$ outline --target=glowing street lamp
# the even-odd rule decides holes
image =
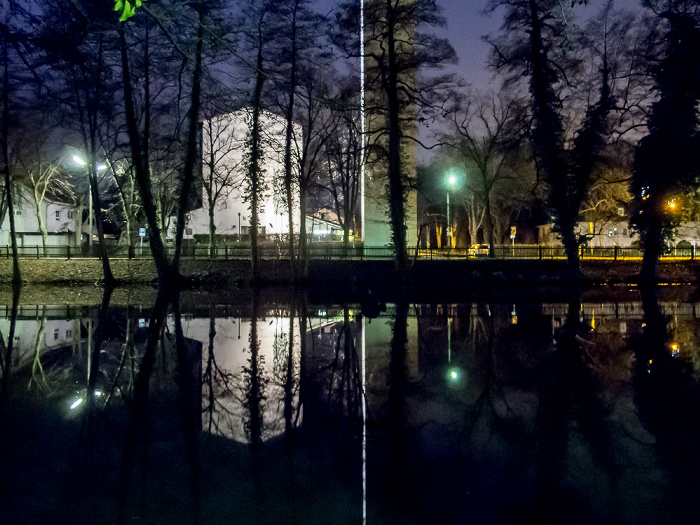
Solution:
[[[457,190],[464,179],[464,173],[455,168],[450,168],[446,174],[447,175],[446,182],[446,203],[447,239],[450,248],[452,248],[453,243],[450,219],[450,198],[449,200],[450,190]]]
[[[88,192],[89,201],[88,205],[89,209],[88,220],[88,244],[91,255],[92,252],[92,235],[94,220],[94,216],[92,200],[92,181],[88,173],[89,187]],[[86,166],[86,161],[77,155],[73,155],[72,159],[74,163],[82,167]],[[98,172],[106,169],[108,167],[104,164],[100,164],[95,167]],[[78,220],[82,221],[82,215]]]

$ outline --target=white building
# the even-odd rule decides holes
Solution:
[[[56,197],[51,197],[47,195],[41,205],[40,210],[48,234],[47,239],[47,246],[80,246],[79,238],[81,230],[78,226],[78,208],[69,202],[62,202]],[[42,240],[39,228],[35,203],[32,196],[31,189],[19,183],[13,190],[13,204],[15,215],[15,227],[18,246],[42,246]],[[10,221],[6,212],[0,230],[0,246],[6,246],[10,244]]]
[[[217,235],[250,234],[251,204],[245,197],[248,182],[246,160],[249,151],[248,140],[252,119],[252,109],[244,109],[218,116],[202,123],[202,206],[189,212],[185,235],[186,239],[198,234],[209,234],[209,196],[206,188],[211,187],[214,198],[214,222]],[[263,189],[259,212],[259,231],[263,234],[287,234],[289,230],[288,221],[288,210],[284,180],[284,151],[286,124],[285,118],[263,110],[260,117],[263,156],[261,165]],[[294,181],[292,210],[295,230],[298,233],[299,217],[299,192],[296,169],[298,162],[293,157]],[[300,140],[302,131],[300,125],[294,125],[294,140]],[[292,143],[293,153],[296,156],[296,143]]]

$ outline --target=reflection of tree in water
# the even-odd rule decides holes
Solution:
[[[621,468],[618,464],[607,418],[610,412],[603,402],[601,388],[595,378],[587,352],[582,351],[580,335],[582,327],[580,315],[582,302],[578,293],[569,300],[566,320],[556,336],[554,349],[540,365],[538,388],[539,405],[535,423],[535,436],[537,440],[537,469],[536,480],[539,504],[537,511],[540,519],[547,521],[561,521],[570,515],[572,509],[584,504],[580,496],[567,488],[570,480],[579,476],[589,477],[577,480],[584,485],[592,483],[607,483],[607,489],[599,486],[597,493],[601,499],[594,502],[589,499],[588,504],[595,503],[594,508],[587,510],[593,516],[617,514],[615,508]],[[582,452],[591,463],[579,473],[572,468],[570,457]]]
[[[206,427],[209,437],[214,433],[221,435],[234,435],[234,412],[231,407],[230,400],[236,396],[234,390],[236,378],[233,372],[223,368],[218,365],[215,354],[216,321],[214,309],[212,304],[210,312],[207,354],[202,378],[203,390],[203,403],[202,410],[206,417]]]
[[[339,330],[335,331],[335,336],[333,342],[333,357],[329,365],[330,373],[328,384],[327,405],[334,416],[347,416],[352,424],[356,424],[361,422],[362,397],[363,393],[361,381],[360,365],[355,342],[354,324],[350,319],[349,308],[345,305],[343,323]]]
[[[42,311],[40,323],[35,342],[31,370],[31,375],[29,380],[28,389],[32,389],[33,386],[40,392],[44,394],[49,394],[51,389],[50,389],[43,366],[41,362],[41,352],[45,335],[46,325],[46,319],[47,315],[45,306],[42,306]]]
[[[2,375],[2,390],[0,393],[0,441],[2,439],[5,421],[4,420],[6,398],[8,394],[8,390],[15,334],[19,305],[19,301],[21,294],[21,284],[15,283],[13,286],[13,293],[10,322],[10,326],[7,343],[3,341],[2,333],[0,333],[0,363]]]
[[[263,426],[263,415],[265,408],[265,392],[268,380],[263,377],[264,359],[260,352],[260,341],[258,335],[258,318],[259,310],[257,289],[253,294],[251,317],[251,328],[249,338],[249,346],[250,354],[247,367],[243,367],[242,374],[243,379],[242,386],[244,414],[244,428],[247,437],[251,443],[258,444],[262,442]]]
[[[696,521],[700,513],[698,494],[700,490],[700,452],[697,445],[700,440],[700,389],[691,362],[673,354],[669,347],[670,337],[674,334],[668,330],[668,320],[662,315],[659,305],[657,287],[644,285],[641,290],[644,309],[645,323],[642,335],[633,340],[633,349],[636,355],[633,384],[635,389],[635,401],[642,423],[655,438],[654,450],[660,466],[664,471],[667,485],[665,507],[676,522],[690,523]]]

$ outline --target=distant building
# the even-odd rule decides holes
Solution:
[[[248,139],[252,117],[251,109],[243,109],[238,111],[217,116],[202,123],[202,179],[197,183],[201,186],[202,204],[188,213],[185,238],[209,234],[209,195],[205,187],[212,180],[211,186],[218,196],[212,199],[214,203],[214,222],[216,235],[250,235],[251,210],[246,190],[248,179],[246,160],[248,152]],[[263,189],[259,212],[259,234],[286,235],[289,231],[288,216],[289,210],[284,182],[284,151],[286,124],[285,118],[263,110],[260,115],[261,131],[263,137],[262,182]],[[295,233],[298,233],[299,217],[299,187],[294,184],[292,208]],[[302,136],[301,126],[294,124],[294,138]],[[294,169],[299,164],[293,160]],[[172,227],[170,234],[175,233]]]
[[[47,194],[41,205],[40,210],[47,232],[47,246],[80,246],[82,230],[78,221],[81,217],[80,209],[71,202],[58,196]],[[15,227],[18,246],[42,246],[42,239],[37,216],[36,207],[32,195],[32,190],[23,184],[17,183],[13,189],[13,203],[15,218]],[[10,233],[10,220],[6,213],[2,220],[0,228],[0,244],[5,246],[11,244]]]
[[[343,234],[343,230],[340,224],[336,213],[328,209],[324,208],[311,215],[307,215],[306,224],[307,234],[311,240],[335,238],[341,239]]]
[[[624,220],[612,222],[608,221],[597,223],[592,221],[578,223],[577,234],[584,240],[584,244],[589,247],[628,247],[639,246],[639,237],[636,231],[630,227],[628,222]],[[676,228],[670,244],[675,247],[681,242],[690,244],[696,248],[700,248],[700,222],[683,222]],[[561,246],[561,241],[559,235],[552,231],[552,224],[539,225],[539,244],[547,246]]]

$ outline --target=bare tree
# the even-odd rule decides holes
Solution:
[[[221,199],[226,199],[232,190],[239,187],[242,183],[241,177],[242,167],[233,154],[242,147],[234,133],[231,115],[223,115],[206,120],[203,127],[203,164],[205,168],[202,174],[202,180],[209,220],[209,241],[212,258],[215,252],[216,239],[215,210]]]
[[[22,162],[26,177],[26,182],[29,187],[34,205],[39,229],[42,239],[43,255],[48,255],[47,241],[48,233],[42,208],[48,193],[49,195],[71,201],[74,201],[74,192],[61,167],[60,160],[44,161],[39,154],[34,160],[27,162]],[[77,217],[76,221],[81,219]]]
[[[472,191],[473,196],[480,201],[480,207],[475,203],[468,207],[474,212],[469,215],[475,220],[470,220],[470,237],[475,241],[477,215],[483,217],[485,228],[485,242],[490,245],[489,253],[493,258],[495,241],[494,228],[494,194],[500,187],[517,181],[518,176],[509,163],[510,157],[518,153],[520,141],[525,138],[527,122],[524,109],[519,101],[502,95],[483,99],[473,104],[468,102],[456,105],[450,113],[452,131],[453,135],[444,139],[455,149],[451,157],[461,163],[466,172],[467,185]]]

